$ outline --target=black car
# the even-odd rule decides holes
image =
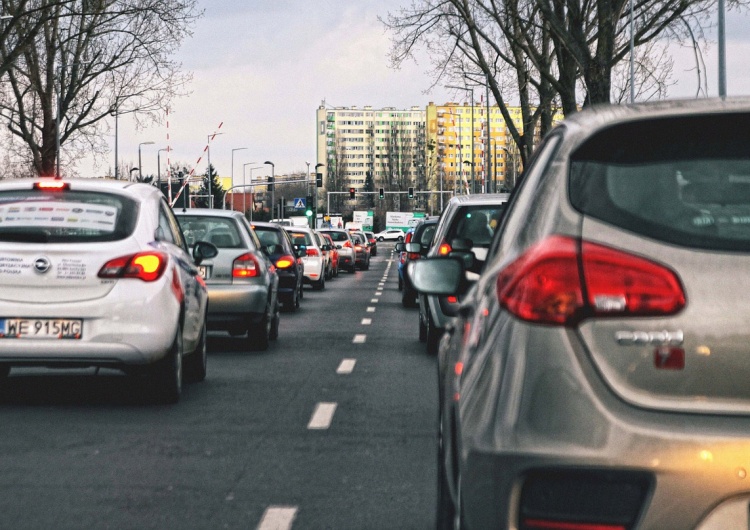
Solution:
[[[438,217],[422,219],[413,227],[413,232],[408,243],[400,242],[396,244],[396,251],[401,252],[404,271],[409,262],[424,257],[427,253],[431,246],[438,222]],[[402,305],[405,307],[418,307],[418,293],[414,288],[407,274],[404,273],[402,283]]]
[[[262,244],[264,250],[276,267],[279,279],[278,296],[285,311],[294,312],[299,307],[303,292],[302,286],[303,276],[303,262],[294,247],[291,238],[282,225],[274,223],[254,222],[252,227]]]

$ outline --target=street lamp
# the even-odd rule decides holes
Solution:
[[[130,169],[129,177],[129,181],[132,181],[132,175],[134,171],[140,171],[140,169],[139,167],[135,167]]]
[[[239,148],[235,148],[231,150],[231,185],[234,186],[234,176],[233,178],[234,164],[233,159],[235,150],[236,151],[242,150],[246,150],[249,148],[243,147]]]
[[[471,111],[471,164],[472,162],[471,171],[471,192],[474,193],[475,180],[474,161],[475,156],[474,149],[474,104],[473,89],[462,87],[449,85],[444,88],[458,89],[466,91],[470,93]]]
[[[206,148],[207,154],[207,162],[208,166],[207,170],[208,184],[207,188],[208,192],[208,200],[209,208],[213,208],[212,182],[211,168],[210,157],[210,141],[217,135],[225,134],[218,132],[208,135],[207,136],[207,144]]]
[[[243,164],[243,186],[242,191],[243,189],[243,215],[245,215],[247,210],[246,207],[246,187],[245,170],[246,166],[257,163],[255,162],[249,162]],[[251,185],[252,183],[252,169],[256,169],[257,167],[256,168],[251,168]],[[258,166],[258,167],[262,167],[263,166]]]
[[[271,177],[271,189],[270,200],[271,198],[270,207],[271,219],[274,219],[275,197],[275,177],[274,173],[275,167],[274,163],[270,161],[265,161],[263,165],[270,165],[272,174]]]
[[[141,146],[144,145],[151,145],[155,143],[156,142],[150,141],[146,141],[148,142],[143,142],[138,144],[138,152],[139,168],[138,166],[139,174],[139,181],[142,181],[142,174],[141,167],[142,169],[141,154]]]
[[[157,186],[161,192],[161,188],[160,161],[160,152],[165,151],[169,151],[169,149],[167,148],[162,148],[157,151]]]

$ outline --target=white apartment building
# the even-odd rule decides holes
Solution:
[[[409,186],[422,187],[426,184],[425,143],[426,110],[417,106],[404,110],[389,107],[378,109],[367,106],[360,108],[355,106],[329,108],[324,104],[317,109],[317,162],[326,165],[318,170],[324,174],[324,188],[334,191],[362,190],[365,186],[368,175],[372,176],[373,191],[383,188],[387,191],[406,190]]]

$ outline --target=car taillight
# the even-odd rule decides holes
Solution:
[[[438,251],[438,255],[443,256],[445,256],[449,254],[452,250],[451,246],[447,243],[443,243],[439,246]]]
[[[70,185],[68,182],[64,182],[58,179],[51,179],[47,180],[42,180],[34,182],[33,187],[35,190],[56,191],[65,191],[70,189]]]
[[[168,256],[162,252],[152,251],[147,251],[125,256],[118,257],[109,261],[102,266],[98,273],[98,277],[103,278],[133,278],[148,282],[154,281],[159,279],[165,271],[168,261]]]
[[[676,274],[665,266],[635,255],[601,245],[560,236],[553,236],[532,247],[498,275],[497,292],[500,303],[513,314],[521,319],[537,323],[559,325],[575,325],[585,317],[662,316],[675,314],[686,305],[684,290]]]
[[[421,254],[419,253],[407,253],[409,254],[407,256],[409,260],[417,260],[421,258]]]
[[[359,250],[358,251],[362,250],[362,247],[359,245],[355,245],[355,250]]]
[[[256,257],[249,253],[246,253],[234,259],[232,269],[232,278],[244,278],[255,277],[259,275],[261,268]]]
[[[306,251],[306,255],[309,257],[318,257],[320,254],[318,250],[314,248],[307,248]]]
[[[348,248],[352,248],[352,243],[350,241],[346,241],[345,243],[344,241],[343,247]]]
[[[294,257],[290,255],[284,255],[279,258],[276,262],[276,267],[280,269],[285,269],[291,267],[296,261]]]

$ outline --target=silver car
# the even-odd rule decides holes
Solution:
[[[303,283],[312,285],[313,290],[321,290],[325,289],[326,275],[326,262],[322,247],[323,243],[315,230],[304,227],[285,227],[293,242],[295,250],[304,248],[305,252],[302,256],[302,260],[304,265]]]
[[[461,344],[460,353],[447,371],[440,431],[438,527],[487,528],[723,529],[749,527],[748,455],[750,451],[750,338],[747,332],[750,246],[750,98],[719,100],[699,100],[591,108],[568,118],[544,139],[512,200],[492,255],[461,312],[460,341],[445,339],[440,346]],[[441,294],[461,292],[465,263],[456,257],[414,262],[409,272],[418,288]]]
[[[484,264],[491,241],[504,213],[509,197],[507,193],[481,194],[456,196],[449,201],[439,220],[433,236],[430,249],[427,253],[427,257],[444,256],[457,251],[464,252],[471,252],[471,261],[467,268],[467,277],[475,279]],[[455,315],[460,303],[460,297],[452,296],[437,296],[419,292],[419,340],[425,342],[428,353],[436,355],[439,341],[449,320]]]
[[[339,268],[347,271],[351,273],[355,272],[355,259],[354,244],[348,231],[343,229],[320,229],[319,232],[327,234],[331,237],[339,252]]]
[[[176,210],[176,214],[190,245],[194,242],[193,237],[201,237],[218,247],[218,255],[202,264],[201,269],[209,292],[208,330],[228,331],[232,336],[245,336],[248,348],[256,350],[267,350],[270,341],[277,338],[279,325],[278,275],[267,254],[262,250],[263,246],[242,213],[229,210],[191,208]]]
[[[53,367],[105,367],[119,369],[129,374],[147,374],[153,381],[154,400],[173,403],[180,399],[183,377],[197,382],[206,378],[206,317],[208,294],[198,267],[218,252],[214,246],[204,242],[195,244],[191,258],[182,231],[163,195],[153,186],[123,181],[42,179],[10,179],[0,182],[0,385],[13,367],[34,366]]]

